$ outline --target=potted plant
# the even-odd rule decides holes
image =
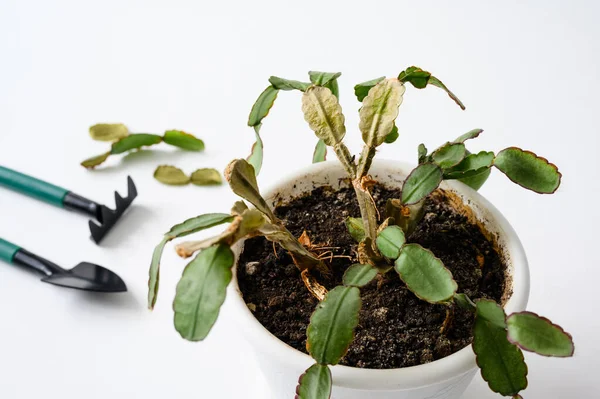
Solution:
[[[236,159],[229,164],[224,174],[233,192],[253,205],[250,209],[243,200],[235,203],[230,213],[203,214],[172,227],[153,252],[149,282],[149,308],[154,306],[158,289],[160,255],[170,241],[223,223],[230,224],[221,234],[204,240],[183,242],[175,247],[181,257],[196,256],[185,268],[173,303],[175,327],[185,340],[200,341],[207,336],[225,299],[228,285],[238,317],[266,372],[276,398],[295,397],[302,399],[341,398],[458,398],[470,381],[478,366],[493,392],[518,399],[527,385],[527,370],[522,349],[546,356],[569,357],[575,351],[570,335],[547,319],[525,310],[528,294],[528,265],[517,235],[499,212],[477,192],[494,167],[520,186],[539,193],[554,193],[562,179],[557,167],[533,153],[512,147],[497,152],[470,153],[464,144],[483,132],[476,128],[430,152],[421,144],[418,149],[418,165],[413,168],[403,163],[373,160],[378,147],[399,137],[395,122],[407,83],[421,89],[431,85],[442,88],[463,109],[463,104],[440,80],[420,68],[410,67],[394,78],[375,79],[355,86],[355,94],[361,103],[359,127],[365,144],[357,159],[343,143],[346,128],[338,97],[338,73],[309,72],[311,83],[271,77],[269,86],[259,97],[250,114],[249,125],[255,128],[256,141],[248,160]],[[263,142],[258,131],[281,89],[302,91],[302,108],[306,121],[319,139],[313,158],[316,164],[278,184],[262,196],[255,178],[262,165]],[[323,162],[327,148],[332,148],[340,162]]]

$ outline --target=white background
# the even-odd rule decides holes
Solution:
[[[577,356],[566,360],[528,356],[530,387],[523,393],[526,398],[594,398],[598,389],[599,271],[598,238],[600,72],[600,6],[594,1],[484,2],[307,2],[98,1],[0,1],[0,164],[61,184],[91,198],[111,204],[113,190],[125,190],[126,175],[133,175],[140,193],[134,207],[99,248],[90,241],[85,217],[62,211],[0,188],[0,236],[69,267],[87,259],[119,272],[130,288],[126,295],[100,296],[62,289],[38,282],[34,275],[4,264],[0,265],[0,398],[266,398],[264,381],[226,306],[209,339],[197,345],[181,340],[172,326],[171,300],[184,263],[168,247],[165,253],[160,294],[155,312],[146,311],[147,270],[152,249],[169,226],[201,212],[228,211],[234,197],[227,188],[165,187],[152,178],[153,169],[160,163],[175,164],[190,172],[199,167],[223,168],[230,159],[246,155],[254,137],[246,124],[248,111],[271,74],[306,81],[308,70],[341,71],[341,101],[346,113],[349,147],[358,152],[357,115],[352,85],[383,75],[392,76],[413,64],[431,71],[451,88],[468,107],[464,113],[439,89],[407,90],[398,121],[400,140],[381,149],[380,157],[415,161],[417,143],[424,142],[431,148],[477,126],[486,130],[471,146],[472,150],[499,150],[511,145],[534,150],[557,164],[564,176],[560,190],[553,196],[540,196],[520,189],[496,171],[481,191],[508,217],[523,241],[531,264],[532,290],[529,308],[558,322],[574,335]],[[315,139],[302,119],[298,93],[282,92],[263,129],[267,156],[259,182],[266,187],[284,173],[309,164]],[[185,153],[161,145],[152,150],[113,159],[94,172],[84,170],[78,162],[106,150],[107,144],[91,141],[86,128],[98,122],[125,122],[134,132],[157,132],[176,127],[196,134],[207,142],[205,153]],[[495,398],[478,376],[463,398]]]

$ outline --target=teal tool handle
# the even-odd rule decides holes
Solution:
[[[8,263],[12,263],[14,256],[21,248],[11,243],[0,238],[0,260],[4,261]]]
[[[7,168],[0,166],[0,184],[10,189],[59,207],[63,207],[63,199],[69,191],[60,187],[51,184],[35,178]]]

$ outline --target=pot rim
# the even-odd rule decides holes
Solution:
[[[470,345],[446,357],[426,364],[396,369],[373,369],[359,368],[341,365],[330,366],[333,377],[334,385],[353,389],[374,390],[414,389],[442,382],[466,374],[476,368],[475,356]],[[504,240],[503,250],[510,259],[510,276],[512,280],[512,294],[504,306],[507,313],[517,312],[525,310],[529,295],[529,269],[524,249],[515,231],[501,213],[484,197],[463,183],[453,180],[444,182],[444,186],[460,194],[467,202],[476,204],[490,214]],[[310,356],[291,347],[273,335],[257,320],[247,306],[241,294],[237,279],[237,259],[244,242],[240,240],[235,247],[236,261],[234,265],[232,283],[229,287],[230,292],[228,303],[236,309],[237,320],[245,325],[243,330],[246,338],[263,354],[277,357],[279,361],[291,368],[304,370],[315,362]],[[284,187],[316,173],[342,170],[342,166],[337,159],[310,165],[289,174],[264,191],[264,197],[269,201]],[[407,163],[394,160],[376,159],[370,171],[378,169],[397,170],[405,175],[415,167]]]

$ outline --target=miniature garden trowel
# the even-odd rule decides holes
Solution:
[[[98,224],[90,220],[89,225],[92,239],[98,244],[116,223],[130,205],[137,195],[137,191],[134,183],[130,176],[128,179],[128,195],[124,198],[120,196],[118,192],[115,192],[115,197],[116,209],[114,210],[78,195],[65,189],[21,173],[4,167],[0,166],[0,184],[10,189],[14,190],[56,206],[67,209],[76,211],[91,216],[99,222]]]
[[[82,262],[70,270],[66,270],[49,261],[0,238],[0,260],[13,264],[31,268],[45,275],[42,281],[60,286],[90,291],[107,292],[122,292],[127,291],[126,285],[118,275],[111,271],[101,266],[86,262]]]

